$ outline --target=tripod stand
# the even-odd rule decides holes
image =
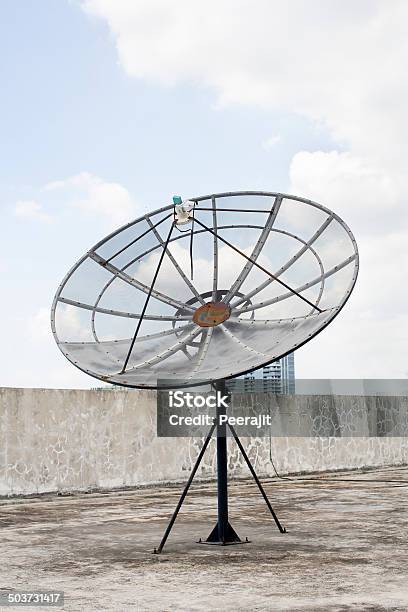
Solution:
[[[220,417],[226,414],[224,407],[217,407],[216,418],[204,442],[176,508],[168,525],[158,548],[153,551],[157,554],[161,553],[187,494],[210,441],[215,430],[217,435],[217,482],[218,520],[206,541],[199,543],[218,545],[229,545],[243,543],[229,522],[228,509],[228,481],[227,458],[227,424],[241,453],[280,532],[286,534],[286,530],[281,524],[273,509],[250,461],[232,425],[221,421]],[[225,381],[218,381],[214,387],[223,394],[227,394]]]

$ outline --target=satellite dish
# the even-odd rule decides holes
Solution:
[[[69,361],[89,375],[106,382],[137,388],[179,388],[238,376],[270,363],[293,351],[315,336],[337,316],[349,297],[356,281],[358,270],[358,252],[356,242],[350,230],[338,215],[321,205],[303,198],[277,193],[249,191],[216,194],[191,198],[185,201],[175,197],[173,204],[147,214],[117,230],[91,248],[70,270],[59,287],[52,306],[52,330],[58,346]]]
[[[211,382],[226,393],[225,380],[261,367],[291,352],[315,336],[334,319],[349,298],[358,274],[358,254],[356,242],[349,228],[334,212],[312,201],[284,194],[252,191],[215,194],[183,200],[177,196],[170,205],[148,214],[124,226],[98,243],[78,261],[59,286],[52,308],[52,330],[59,348],[72,363],[91,376],[110,383],[139,388],[175,388]],[[197,458],[187,483],[156,552],[162,551],[215,429],[217,434],[218,521],[205,543],[226,545],[243,542],[228,521],[227,426],[221,417],[227,413],[219,404],[214,420]],[[286,532],[275,513],[232,424],[227,424],[280,532]]]

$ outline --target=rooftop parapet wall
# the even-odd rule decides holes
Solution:
[[[196,458],[202,443],[200,438],[156,438],[156,395],[155,391],[22,389],[2,388],[0,392],[0,495],[32,494],[45,492],[83,490],[144,485],[152,483],[185,480]],[[403,464],[408,464],[408,439],[399,437],[328,437],[332,431],[328,424],[329,420],[322,425],[324,437],[310,437],[316,430],[304,431],[305,437],[244,438],[243,443],[259,474],[273,476],[274,472],[270,456],[281,474],[289,473]],[[373,435],[372,413],[373,397],[367,405],[362,398],[348,397],[334,398],[327,396],[292,396],[277,404],[282,413],[274,416],[283,423],[291,401],[303,410],[313,410],[317,415],[324,414],[337,418],[359,403],[359,414],[366,423],[367,435]],[[248,471],[233,440],[229,440],[230,455],[229,468],[232,476],[246,476]],[[215,444],[211,442],[197,477],[209,478],[216,474]],[[407,397],[391,398],[380,397],[377,404],[383,408],[392,402],[392,409],[406,414]]]

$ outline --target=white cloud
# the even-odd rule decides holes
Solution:
[[[243,104],[264,109],[296,113],[326,126],[335,141],[351,153],[313,153],[314,159],[295,157],[292,168],[300,194],[307,196],[310,181],[300,181],[300,172],[320,168],[321,189],[313,190],[322,194],[322,201],[327,203],[327,180],[333,180],[329,190],[334,202],[336,188],[339,200],[347,190],[355,191],[360,202],[367,197],[366,187],[373,198],[371,209],[393,211],[405,197],[407,185],[405,162],[408,156],[408,123],[405,116],[408,103],[408,80],[405,73],[408,60],[408,39],[405,25],[408,19],[408,3],[404,0],[361,0],[355,2],[340,0],[293,0],[286,2],[269,0],[209,0],[202,5],[184,0],[173,2],[166,0],[84,0],[82,6],[87,13],[106,21],[113,35],[121,65],[130,76],[170,85],[186,82],[212,88],[220,104]],[[267,150],[277,142],[275,135],[262,144]]]
[[[91,330],[85,326],[81,318],[81,311],[74,307],[66,304],[60,304],[57,309],[56,318],[56,323],[59,339],[63,341],[65,340],[88,341],[92,340]],[[34,342],[39,343],[51,338],[50,307],[40,307],[37,311],[31,314],[27,318],[27,325],[28,337]]]
[[[407,376],[406,349],[408,342],[408,314],[406,308],[408,300],[408,288],[403,279],[408,266],[407,216],[402,187],[406,177],[397,177],[351,154],[333,151],[329,153],[317,152],[312,153],[304,152],[296,154],[291,165],[291,191],[295,193],[306,193],[310,197],[326,204],[347,221],[356,237],[360,253],[360,273],[350,304],[335,322],[320,336],[297,354],[297,367],[302,376],[358,378],[394,378]],[[321,354],[333,354],[335,350],[335,368],[330,360],[321,361]]]
[[[14,213],[17,217],[29,219],[35,219],[44,222],[48,223],[52,220],[50,215],[44,212],[43,207],[37,201],[33,200],[21,200],[16,202],[14,209]]]
[[[88,13],[105,20],[113,33],[120,61],[125,71],[132,76],[171,85],[188,81],[214,89],[221,104],[236,103],[294,112],[325,123],[336,139],[348,142],[360,154],[368,153],[379,160],[401,164],[400,154],[406,150],[408,140],[405,113],[408,85],[405,75],[408,47],[405,24],[408,18],[408,6],[405,0],[361,0],[354,2],[339,0],[292,0],[286,3],[273,0],[209,0],[203,4],[180,0],[173,2],[166,0],[85,0],[82,5]]]
[[[92,341],[93,338],[88,319],[84,323],[84,313],[79,309],[73,306],[59,303],[55,315],[55,324],[57,333],[59,340],[63,342],[86,341]],[[42,316],[40,312],[38,316]]]
[[[385,170],[381,167],[373,165],[369,160],[356,156],[349,152],[323,152],[319,151],[313,152],[301,151],[293,157],[290,168],[291,193],[302,194],[326,205],[341,215],[357,234],[377,234],[392,231],[396,223],[406,222],[406,210],[404,194],[408,192],[408,181],[404,175]]]
[[[74,206],[87,215],[99,218],[108,222],[112,229],[133,219],[137,211],[137,207],[127,189],[118,183],[104,181],[103,179],[87,172],[83,172],[66,179],[48,183],[44,189],[47,191],[62,191],[68,194],[70,204]]]
[[[219,105],[242,104],[258,108],[299,114],[326,127],[339,150],[330,151],[301,151],[294,156],[290,170],[291,192],[320,201],[340,214],[356,235],[361,255],[361,272],[354,294],[344,312],[321,336],[299,352],[300,370],[311,376],[332,376],[334,367],[337,376],[399,376],[405,373],[408,315],[400,310],[408,298],[403,279],[408,265],[406,196],[408,189],[405,166],[408,155],[408,123],[405,116],[408,103],[408,80],[405,73],[408,60],[408,38],[406,34],[408,7],[406,0],[360,0],[356,2],[341,0],[292,0],[286,3],[273,0],[208,0],[203,4],[180,0],[173,2],[166,0],[84,0],[83,6],[87,13],[106,21],[113,35],[121,65],[128,75],[170,86],[187,83],[214,90]],[[321,359],[335,350],[337,359]],[[266,140],[263,147],[274,146]]]
[[[15,216],[26,219],[34,219],[45,223],[49,223],[59,218],[63,212],[75,209],[86,218],[98,223],[107,231],[112,230],[135,218],[141,211],[127,189],[119,183],[106,181],[100,177],[87,172],[82,172],[65,179],[47,183],[35,195],[39,199],[25,200],[20,200],[15,203],[14,210]],[[54,209],[52,215],[45,211],[43,204],[37,200],[42,200],[46,202],[48,210]]]
[[[293,0],[283,3],[276,0],[258,0],[256,4],[248,0],[209,0],[203,6],[183,0],[169,2],[165,0],[84,0],[83,7],[89,14],[105,20],[113,34],[121,66],[131,76],[170,85],[186,82],[212,88],[220,104],[243,104],[264,109],[296,113],[326,126],[332,137],[349,152],[299,152],[292,161],[291,175],[292,187],[299,195],[315,197],[352,215],[346,219],[352,225],[354,218],[370,217],[368,227],[373,227],[376,216],[395,223],[395,216],[403,215],[408,184],[405,167],[408,156],[408,123],[405,118],[408,101],[408,80],[405,73],[408,60],[408,38],[404,27],[408,19],[408,3],[403,0],[361,0],[354,2],[339,0]],[[267,149],[275,145],[277,136],[273,135],[261,145]]]

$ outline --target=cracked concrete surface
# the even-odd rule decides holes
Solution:
[[[404,611],[408,610],[407,551],[408,521],[408,468],[384,468],[365,472],[350,472],[320,475],[314,480],[265,480],[265,488],[288,534],[279,534],[253,482],[246,479],[230,483],[230,521],[241,537],[248,536],[252,543],[228,547],[205,546],[195,543],[198,538],[207,536],[215,522],[216,512],[215,483],[194,483],[162,555],[152,555],[153,547],[158,544],[181,491],[182,485],[103,493],[57,496],[53,494],[28,498],[0,499],[1,554],[0,581],[1,589],[57,589],[65,591],[65,609],[71,611],[115,610],[126,611],[267,610],[326,611],[365,610],[377,611],[386,610]]]

